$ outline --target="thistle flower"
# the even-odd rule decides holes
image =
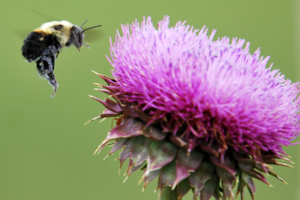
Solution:
[[[114,69],[112,78],[98,74],[109,86],[102,85],[100,91],[108,94],[115,100],[107,99],[103,100],[90,96],[106,107],[104,113],[90,121],[102,118],[116,117],[116,125],[108,134],[106,138],[96,151],[98,152],[111,141],[115,141],[109,156],[121,148],[120,161],[121,166],[128,157],[129,161],[127,176],[139,169],[145,170],[142,177],[145,188],[149,182],[158,177],[157,189],[163,190],[167,186],[178,193],[179,200],[192,188],[195,199],[207,200],[213,197],[217,199],[232,199],[240,193],[242,198],[246,186],[254,200],[255,189],[253,177],[269,185],[263,173],[271,175],[284,182],[273,170],[269,164],[287,166],[276,159],[289,160],[281,147],[292,145],[291,141],[299,134],[299,85],[288,80],[277,70],[271,70],[272,65],[266,69],[268,58],[260,57],[259,49],[252,55],[249,51],[249,43],[242,39],[223,37],[213,41],[215,30],[208,37],[205,26],[199,31],[181,22],[174,27],[169,28],[169,17],[164,17],[156,30],[149,17],[140,24],[136,21],[130,25],[122,25],[123,37],[117,32],[115,42],[111,42],[111,58],[108,58]],[[233,193],[233,187],[237,187],[237,194]]]

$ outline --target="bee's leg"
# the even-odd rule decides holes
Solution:
[[[40,57],[36,62],[37,65],[36,66],[39,76],[43,77],[44,78],[45,78],[44,73],[44,69],[43,65],[41,65],[42,60],[41,59]]]
[[[37,68],[38,72],[43,78],[47,79],[50,85],[53,86],[54,90],[54,91],[52,95],[53,98],[55,93],[56,93],[58,86],[55,76],[53,72],[54,68],[55,58],[56,58],[55,53],[52,48],[49,48],[45,50],[40,58],[36,63],[37,63]]]
[[[82,43],[82,46],[84,46],[88,48],[89,50],[90,48],[90,46],[86,44]]]
[[[56,57],[57,59],[60,52],[58,50],[56,53]]]
[[[51,64],[52,68],[52,71],[54,71],[55,62],[56,58],[57,58],[55,54],[57,53],[58,56],[59,50],[57,49],[53,46],[49,46],[47,53],[46,53],[51,60],[52,66]]]

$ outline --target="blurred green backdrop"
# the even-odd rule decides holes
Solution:
[[[142,186],[136,186],[142,172],[135,173],[123,184],[125,167],[118,176],[119,163],[113,161],[116,155],[103,160],[109,149],[105,149],[96,157],[92,153],[105,137],[111,126],[111,119],[101,123],[95,122],[82,126],[85,122],[101,113],[104,107],[87,96],[90,94],[104,99],[106,95],[93,90],[95,82],[100,82],[100,78],[91,72],[91,69],[103,74],[110,75],[111,68],[105,57],[109,52],[109,36],[115,37],[116,29],[120,29],[120,24],[130,23],[136,19],[141,21],[144,16],[151,16],[154,25],[166,15],[170,15],[171,25],[187,19],[187,23],[199,29],[205,24],[210,30],[218,29],[216,37],[224,36],[244,38],[251,43],[251,53],[260,47],[263,56],[272,55],[269,64],[274,63],[274,68],[280,68],[282,72],[293,81],[298,81],[296,61],[296,18],[294,17],[296,2],[292,1],[255,0],[249,1],[216,1],[187,1],[163,0],[141,1],[137,0],[119,1],[62,0],[58,1],[14,1],[2,0],[0,8],[1,34],[0,57],[1,62],[0,133],[0,200],[7,200],[56,200],[132,199],[156,200],[158,195],[153,193],[156,184],[154,180],[143,193]],[[73,47],[64,50],[57,59],[55,72],[59,85],[55,98],[51,99],[52,89],[45,80],[39,79],[34,64],[25,62],[21,54],[21,46],[27,34],[48,20],[34,13],[31,9],[41,12],[59,20],[66,20],[79,25],[88,17],[87,26],[102,24],[100,40],[90,44],[92,49],[83,48],[81,53]],[[293,146],[285,150],[296,163],[295,169],[277,167],[276,171],[288,182],[288,186],[271,177],[267,178],[274,187],[272,188],[256,181],[258,191],[255,195],[257,200],[289,199],[294,200],[300,198],[297,192],[299,188],[298,174],[300,167],[297,155],[299,147]],[[183,199],[193,199],[190,194]],[[251,199],[246,190],[246,199]]]

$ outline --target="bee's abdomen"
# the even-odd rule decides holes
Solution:
[[[46,47],[45,48],[45,43],[44,39],[45,35],[44,33],[38,32],[33,31],[27,36],[22,47],[22,53],[25,58],[30,62],[34,60],[35,60],[42,55],[42,53]]]
[[[38,58],[43,55],[44,50],[48,48],[50,46],[54,46],[56,50],[61,48],[61,46],[56,36],[51,34],[46,34],[43,30],[39,29],[36,29],[27,36],[22,47],[22,53],[25,58],[30,62],[37,59]]]

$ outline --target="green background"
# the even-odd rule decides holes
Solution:
[[[274,68],[280,68],[282,72],[293,81],[298,81],[296,61],[296,1],[250,0],[213,1],[168,1],[164,0],[140,1],[136,0],[118,1],[63,0],[59,1],[14,1],[2,0],[0,6],[1,37],[0,54],[1,65],[0,70],[0,125],[0,200],[56,200],[132,199],[157,200],[157,194],[153,193],[156,180],[142,193],[142,185],[136,186],[142,172],[135,173],[123,184],[125,167],[118,177],[119,165],[114,160],[117,154],[102,161],[110,148],[105,149],[96,157],[92,153],[105,137],[111,126],[111,119],[101,123],[95,122],[82,126],[86,121],[102,113],[103,107],[87,95],[93,95],[103,99],[107,96],[94,90],[94,82],[102,82],[91,70],[110,76],[111,67],[105,57],[109,52],[109,36],[115,37],[116,29],[120,29],[120,24],[130,23],[136,19],[141,21],[144,16],[151,16],[154,24],[165,15],[169,15],[172,27],[179,19],[199,29],[205,24],[210,30],[218,30],[215,38],[224,36],[244,38],[251,43],[251,53],[260,47],[263,56],[272,55],[269,64],[274,63]],[[83,47],[80,54],[75,47],[65,48],[57,60],[55,72],[59,85],[55,98],[51,99],[52,89],[45,80],[39,79],[34,64],[25,62],[21,54],[22,43],[28,33],[48,21],[31,10],[38,11],[59,20],[66,20],[79,25],[88,17],[87,26],[102,24],[102,28],[97,31],[101,34],[100,40],[90,44],[90,49]],[[255,180],[258,192],[254,196],[259,200],[284,199],[300,199],[297,193],[299,186],[298,180],[300,167],[298,156],[299,146],[284,148],[296,163],[294,169],[276,167],[275,169],[289,184],[288,186],[271,177],[267,180],[275,187],[271,188]],[[192,199],[190,192],[184,199]],[[246,200],[250,198],[246,190]]]

